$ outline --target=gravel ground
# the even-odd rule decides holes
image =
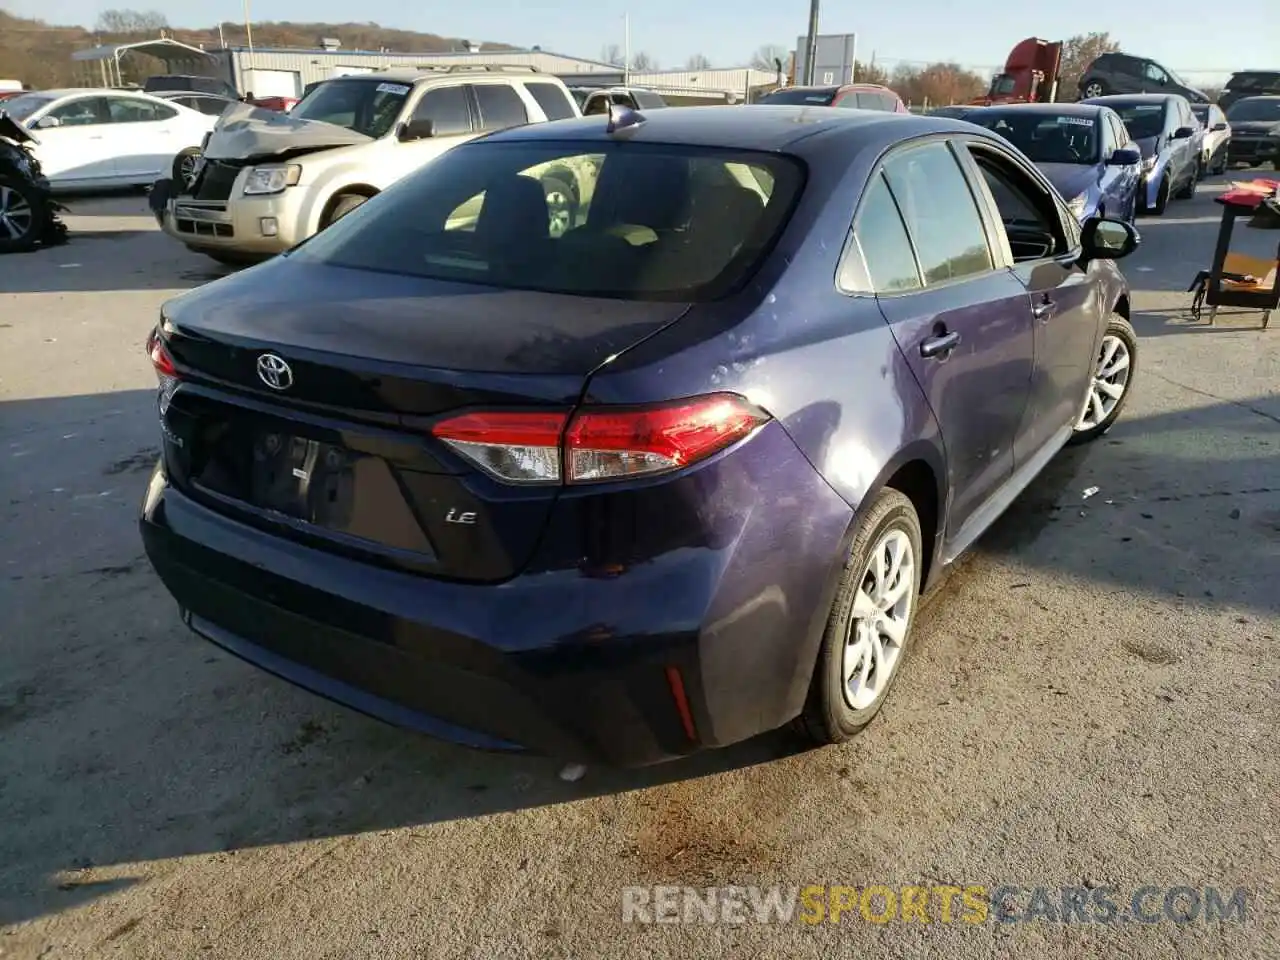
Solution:
[[[1144,247],[1124,264],[1134,288],[1143,364],[1127,414],[1103,442],[1063,454],[979,545],[929,606],[918,626],[916,655],[879,720],[852,745],[806,752],[781,734],[689,761],[641,771],[591,770],[580,783],[561,783],[550,761],[476,754],[385,727],[270,678],[189,635],[143,557],[133,518],[156,447],[152,375],[140,347],[163,299],[222,272],[158,235],[138,196],[74,202],[69,246],[0,260],[0,917],[0,957],[289,958],[702,956],[714,951],[794,958],[828,956],[1239,958],[1280,957],[1280,755],[1275,738],[1280,711],[1280,328],[1259,332],[1256,314],[1220,316],[1216,329],[1182,320],[1186,283],[1212,252],[1220,178],[1143,227]],[[941,923],[869,923],[855,909],[838,924],[623,924],[622,887],[648,885],[938,885],[1113,888],[1122,910],[1143,885],[1248,890],[1245,923]],[[1279,236],[1249,230],[1242,239],[1261,252]]]

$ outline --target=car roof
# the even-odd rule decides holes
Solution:
[[[905,139],[932,132],[972,133],[974,128],[957,120],[878,111],[844,111],[821,107],[759,104],[746,108],[739,106],[712,106],[641,113],[645,121],[609,134],[601,115],[509,128],[484,138],[493,141],[581,140],[592,141],[624,137],[629,142],[668,144],[774,152],[790,152],[801,142],[821,135],[824,142],[835,136],[847,140],[852,150],[867,142],[882,140],[892,124],[902,131],[895,139]]]
[[[1236,103],[1242,103],[1246,101],[1267,100],[1280,100],[1280,95],[1272,94],[1262,94],[1254,96],[1243,97],[1236,101]]]
[[[84,87],[80,88],[65,88],[41,90],[24,91],[24,93],[58,99],[73,96],[93,95],[134,96],[144,98],[153,98],[153,94],[141,90],[93,87]]]
[[[1034,113],[1073,116],[1091,116],[1108,107],[1106,103],[1094,102],[1100,98],[1095,98],[1091,100],[1077,103],[1025,103],[995,104],[971,108],[975,111],[986,112],[1012,111],[1020,113]]]
[[[1101,105],[1108,105],[1122,103],[1138,104],[1145,103],[1165,103],[1179,99],[1186,99],[1177,94],[1163,94],[1149,93],[1147,94],[1113,94],[1090,98],[1081,102],[1086,104]]]

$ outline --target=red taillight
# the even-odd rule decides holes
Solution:
[[[564,412],[473,412],[443,421],[433,428],[433,434],[492,475],[509,482],[556,482],[563,476],[570,483],[604,481],[663,472],[688,466],[741,439],[768,419],[768,415],[734,394],[715,394],[644,408],[586,407],[571,418]]]
[[[158,377],[165,378],[177,378],[177,371],[173,361],[157,331],[153,331],[147,338],[146,349]]]

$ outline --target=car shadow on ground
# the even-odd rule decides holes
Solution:
[[[0,498],[9,535],[0,546],[0,607],[17,612],[0,659],[0,850],[0,923],[15,923],[80,905],[147,878],[147,862],[194,855],[228,856],[250,848],[479,817],[690,780],[792,757],[808,748],[785,731],[664,765],[638,770],[591,769],[579,783],[562,783],[549,759],[473,753],[378,724],[269,677],[190,635],[143,557],[135,526],[136,506],[156,454],[153,390],[0,404],[0,449],[7,458],[30,456],[31,469],[0,474]],[[966,590],[967,565],[1011,560],[1028,571],[1026,588],[1037,571],[1086,580],[1100,591],[1124,591],[1227,605],[1246,616],[1274,616],[1273,586],[1239,574],[1276,562],[1280,512],[1270,508],[1280,487],[1280,403],[1266,397],[1122,421],[1101,443],[1067,450],[1037,479],[931,599],[923,628],[929,644],[945,643],[949,630],[948,591]],[[740,838],[714,832],[675,807],[663,810],[671,825],[657,840],[624,822],[610,825],[619,853],[667,864],[688,852],[728,859],[743,855]],[[26,545],[36,541],[59,546],[32,555]]]

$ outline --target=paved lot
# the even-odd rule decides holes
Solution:
[[[803,752],[781,734],[694,761],[640,772],[591,771],[579,784],[560,783],[549,761],[478,755],[387,728],[273,680],[188,635],[142,556],[133,514],[156,449],[152,375],[140,347],[163,299],[221,272],[158,235],[138,196],[76,202],[69,246],[0,260],[0,917],[0,957],[288,958],[701,956],[719,952],[779,956],[1243,958],[1280,956],[1280,603],[1280,328],[1260,333],[1256,316],[1221,317],[1215,330],[1180,320],[1188,279],[1210,254],[1217,220],[1210,183],[1160,221],[1143,221],[1145,246],[1125,265],[1136,291],[1143,368],[1127,414],[1104,442],[1063,455],[981,544],[919,623],[917,654],[880,719],[852,746]],[[1065,924],[868,923],[855,912],[838,925],[622,925],[620,888],[657,884],[1113,885],[1122,903],[1143,884],[1250,889],[1246,923]],[[1259,252],[1280,235],[1248,232]]]

